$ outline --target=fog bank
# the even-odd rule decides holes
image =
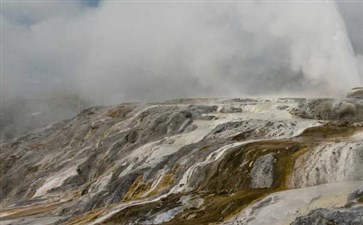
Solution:
[[[41,99],[53,93],[63,92],[81,99],[91,105],[119,103],[127,101],[156,101],[175,98],[196,97],[209,97],[274,96],[342,96],[348,89],[362,84],[363,72],[363,43],[362,38],[363,2],[324,1],[275,2],[259,1],[237,2],[193,2],[187,1],[175,2],[131,2],[101,1],[96,4],[85,4],[86,1],[21,2],[8,1],[2,3],[1,19],[2,23],[2,76],[1,93],[3,101],[17,97],[28,99]],[[71,109],[76,112],[78,108],[72,105]]]

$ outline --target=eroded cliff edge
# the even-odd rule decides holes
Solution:
[[[363,100],[355,96],[341,99],[184,99],[152,104],[137,104],[132,103],[109,107],[95,107],[85,110],[72,119],[59,122],[9,142],[1,143],[0,194],[1,207],[0,218],[2,224],[207,224],[326,224],[332,222],[339,224],[362,224],[363,186]]]

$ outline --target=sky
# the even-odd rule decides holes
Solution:
[[[19,96],[36,99],[60,93],[74,93],[94,104],[110,104],[133,101],[156,101],[176,98],[197,97],[289,96],[341,96],[350,88],[362,85],[363,75],[363,1],[267,1],[220,2],[197,1],[100,1],[96,0],[62,1],[12,1],[1,1],[1,52],[2,56],[1,87],[1,94],[4,99]]]

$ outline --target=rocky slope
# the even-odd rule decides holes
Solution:
[[[10,141],[1,143],[0,162],[0,220],[1,224],[292,224],[363,224],[363,99],[353,98],[341,99],[184,99],[152,104],[137,104],[132,103],[109,107],[95,107],[85,110],[72,119],[55,123],[37,131]]]

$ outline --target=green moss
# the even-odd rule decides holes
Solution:
[[[301,135],[298,136],[301,138],[307,138],[315,140],[328,139],[333,138],[344,137],[348,137],[359,131],[363,131],[363,127],[354,126],[350,124],[346,123],[347,124],[331,124],[331,123],[323,126],[307,128]]]

